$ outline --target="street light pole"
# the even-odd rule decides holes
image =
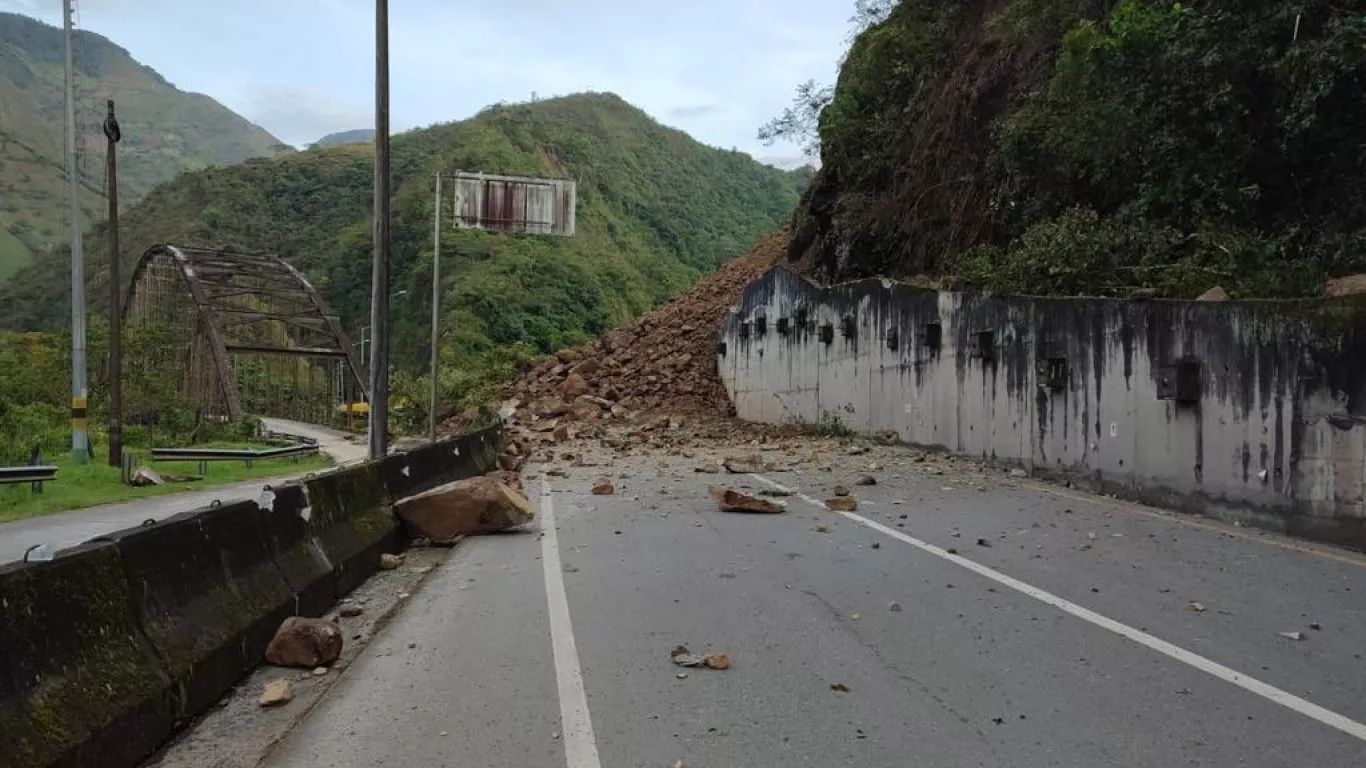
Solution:
[[[71,315],[72,348],[71,393],[72,456],[75,463],[84,464],[89,460],[86,353],[86,330],[84,282],[83,226],[79,201],[79,185],[77,155],[77,129],[75,103],[74,37],[72,0],[63,0],[65,51],[65,93],[66,163],[69,204],[71,295],[72,300]]]
[[[376,45],[374,207],[373,235],[370,374],[371,380],[371,400],[369,412],[369,457],[374,461],[388,455],[388,388],[389,316],[389,246],[391,209],[390,192],[389,79],[388,0],[376,0]]]
[[[442,200],[442,179],[439,170],[435,178],[434,241],[432,283],[431,333],[431,347],[429,401],[429,434],[431,441],[435,442],[437,438],[438,355],[439,317],[441,293],[441,274],[440,270],[441,256]]]

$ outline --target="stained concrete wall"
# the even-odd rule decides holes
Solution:
[[[902,442],[1026,467],[1036,474],[1066,478],[1121,495],[1366,549],[1366,303],[1351,299],[1326,302],[1139,302],[1093,299],[1017,299],[925,291],[889,281],[869,280],[826,288],[811,283],[780,267],[752,282],[724,323],[717,351],[719,370],[741,419],[769,423],[816,423],[833,418],[863,434],[894,431]]]

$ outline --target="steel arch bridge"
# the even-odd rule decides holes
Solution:
[[[341,405],[368,400],[364,370],[341,322],[303,274],[276,256],[162,244],[152,247],[142,256],[134,272],[123,309],[123,323],[137,343],[130,342],[125,367],[143,381],[159,383],[161,392],[174,395],[198,410],[202,417],[235,421],[250,413],[324,424],[345,423],[353,419],[351,410]],[[129,408],[154,413],[160,405],[157,396],[145,394],[140,404],[130,399]]]

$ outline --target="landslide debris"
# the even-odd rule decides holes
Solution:
[[[628,324],[609,332],[589,346],[562,350],[535,363],[504,390],[503,395],[523,423],[561,419],[587,423],[644,411],[729,417],[734,410],[716,370],[715,348],[721,322],[746,285],[779,262],[788,248],[788,232],[780,231],[760,242],[755,248],[701,280],[693,289]],[[479,416],[473,409],[447,421],[443,431],[453,434],[472,424]]]

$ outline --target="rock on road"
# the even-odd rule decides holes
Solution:
[[[35,544],[46,542],[59,549],[78,545],[92,538],[141,524],[148,519],[160,519],[207,505],[216,499],[226,503],[259,498],[264,486],[285,481],[297,476],[285,474],[280,477],[259,479],[183,493],[159,496],[36,517],[0,524],[0,564],[22,559],[26,551]],[[322,452],[339,465],[364,460],[367,447],[349,442],[343,433],[322,427],[277,419],[263,419],[269,431],[316,440]]]
[[[832,471],[722,476],[694,473],[695,461],[663,456],[622,458],[603,468],[570,468],[567,477],[529,477],[543,531],[468,539],[436,571],[266,763],[270,768],[404,766],[486,768],[782,767],[893,766],[1358,766],[1366,764],[1366,557],[1012,479],[1003,473],[937,475],[885,453],[877,485],[857,488],[858,512],[844,516],[816,506],[837,483],[852,485],[870,457],[834,457]],[[719,513],[706,490],[718,481],[756,493],[778,483],[799,491],[782,516]],[[730,654],[729,671],[674,666],[669,653],[677,645]],[[615,496],[592,496],[589,487],[605,472],[616,486]]]

